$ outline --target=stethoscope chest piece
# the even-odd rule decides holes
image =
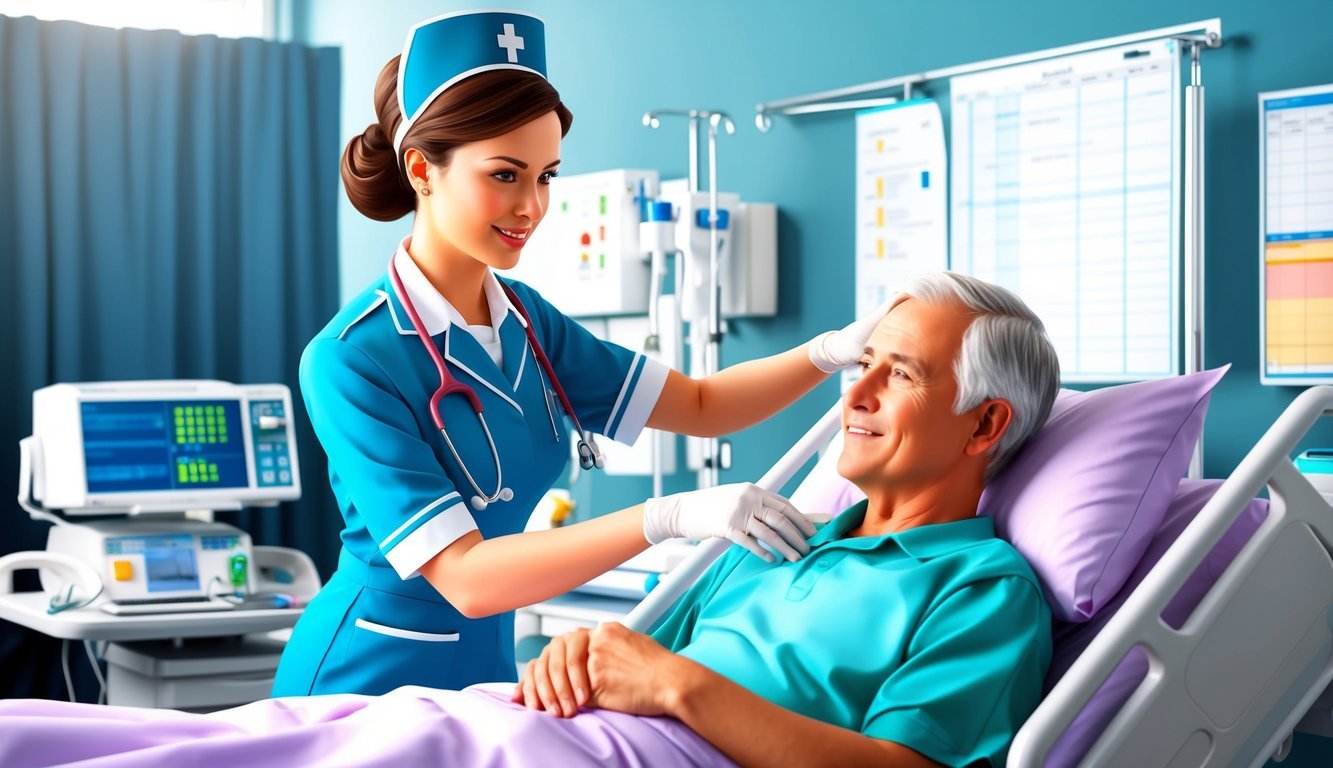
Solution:
[[[503,486],[496,495],[494,499],[488,500],[479,495],[474,495],[470,501],[472,507],[477,511],[482,511],[486,509],[492,501],[497,499],[502,502],[508,502],[512,500],[514,495],[512,489]]]
[[[604,459],[599,449],[589,435],[586,439],[581,435],[577,445],[577,451],[580,467],[585,470],[590,470],[594,468],[601,469],[604,467]]]

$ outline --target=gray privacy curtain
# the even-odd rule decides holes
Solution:
[[[335,563],[341,522],[329,490],[324,457],[306,420],[296,380],[301,349],[336,310],[340,51],[258,40],[187,36],[171,31],[113,30],[74,23],[0,17],[0,362],[0,553],[44,548],[47,525],[33,521],[15,504],[19,439],[31,432],[31,391],[54,382],[208,377],[240,383],[286,382],[293,393],[304,498],[281,507],[218,516],[249,531],[256,543],[294,546],[312,554],[326,577]],[[0,696],[64,697],[58,642],[0,620]],[[79,650],[71,665],[88,681],[88,663]]]

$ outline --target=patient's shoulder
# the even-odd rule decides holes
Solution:
[[[1010,543],[997,537],[981,541],[958,554],[966,557],[967,564],[963,577],[969,583],[998,579],[1013,578],[1030,584],[1038,596],[1042,595],[1040,583],[1028,562]]]
[[[1022,555],[1008,542],[997,538],[968,548],[968,562],[959,563],[932,602],[932,610],[945,606],[959,607],[976,622],[983,622],[994,631],[1027,638],[1039,646],[1039,653],[1045,657],[1043,665],[1049,662],[1051,612],[1040,582]]]

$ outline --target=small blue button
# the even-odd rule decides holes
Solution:
[[[706,208],[696,210],[696,226],[706,229],[709,228],[709,218],[710,210]],[[717,211],[717,229],[724,230],[728,229],[729,219],[729,211],[719,208]]]
[[[649,206],[648,213],[648,221],[668,222],[673,220],[673,213],[671,203],[666,201],[655,201]]]

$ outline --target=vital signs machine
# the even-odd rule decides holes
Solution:
[[[284,385],[238,385],[217,381],[143,381],[52,385],[33,393],[33,435],[21,441],[19,502],[32,518],[52,523],[46,551],[16,553],[0,558],[0,617],[67,640],[106,641],[108,703],[210,710],[267,696],[282,643],[256,634],[289,628],[319,587],[319,577],[308,555],[288,548],[254,546],[247,532],[212,520],[213,511],[275,505],[301,497],[290,391]],[[42,591],[14,593],[13,571],[38,569]]]

